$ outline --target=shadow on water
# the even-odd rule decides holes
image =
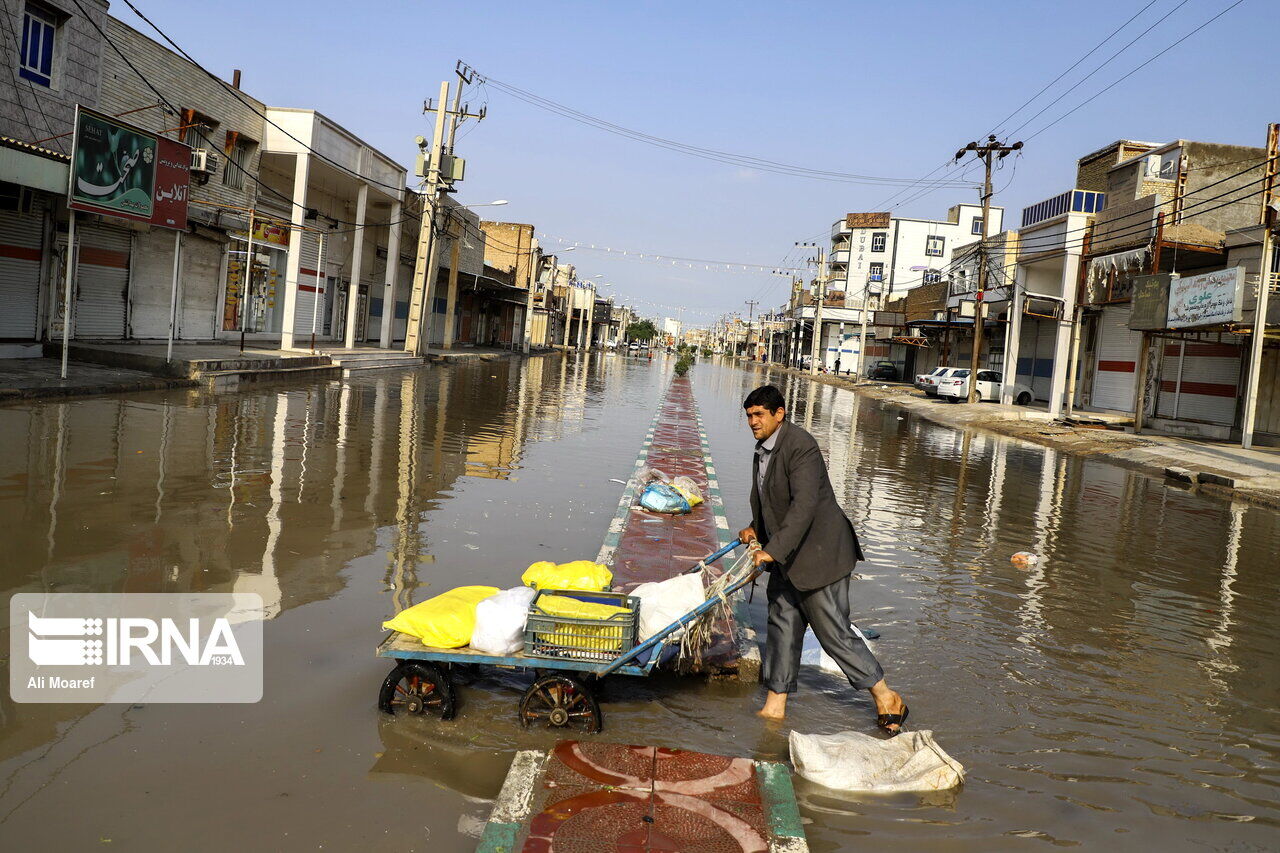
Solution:
[[[16,705],[0,695],[0,837],[8,846],[110,844],[128,849],[169,847],[176,836],[189,848],[470,850],[515,750],[550,747],[556,732],[520,729],[514,710],[528,677],[497,670],[463,683],[457,721],[385,719],[373,703],[388,662],[373,658],[381,621],[398,609],[465,582],[510,586],[530,561],[594,556],[645,433],[671,365],[598,354],[379,372],[302,389],[260,389],[237,395],[159,392],[0,408],[0,529],[7,547],[0,582],[5,591],[258,592],[269,605],[265,698],[255,705]],[[1061,845],[1268,848],[1276,837],[1280,702],[1275,610],[1280,514],[1202,497],[1118,468],[981,433],[941,428],[824,384],[706,361],[691,373],[733,525],[745,520],[751,444],[739,407],[747,390],[771,377],[784,387],[791,417],[819,439],[838,495],[868,547],[853,590],[857,617],[883,632],[874,649],[912,705],[912,723],[931,730],[970,773],[964,789],[940,798],[850,798],[802,782],[797,789],[813,849],[1014,849],[1032,838]],[[785,726],[761,723],[756,686],[675,678],[618,678],[605,685],[605,739],[785,760],[787,732],[872,731],[872,706],[837,679],[806,670]],[[1008,558],[1023,549],[1041,555],[1038,565],[1019,570]],[[751,606],[762,628],[763,594]]]

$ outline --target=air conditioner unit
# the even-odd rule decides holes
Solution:
[[[209,176],[217,172],[219,162],[217,153],[207,149],[192,149],[191,172],[196,175]]]

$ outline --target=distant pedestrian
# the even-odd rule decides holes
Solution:
[[[836,376],[840,375],[841,358],[838,354],[834,363],[834,372]]]
[[[767,629],[762,678],[769,694],[759,715],[772,719],[783,719],[788,694],[796,690],[805,626],[812,627],[820,645],[836,662],[854,688],[869,690],[876,705],[878,726],[895,735],[907,720],[908,710],[903,697],[886,685],[880,664],[850,623],[850,576],[863,555],[854,528],[838,504],[818,444],[808,432],[786,420],[785,400],[777,388],[769,384],[751,392],[743,403],[749,426],[756,440],[751,494],[752,524],[738,533],[742,542],[758,540],[763,548],[753,554],[757,566],[766,563],[770,576],[767,587]]]

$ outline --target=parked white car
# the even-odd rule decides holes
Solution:
[[[939,387],[944,380],[954,376],[965,368],[949,367],[939,367],[925,377],[931,380],[926,384],[921,384],[921,387],[925,392],[927,396],[938,396],[939,392]]]
[[[966,399],[968,394],[970,370],[966,369],[953,369],[953,373],[938,380],[937,397],[954,403]],[[977,387],[979,400],[999,402],[1003,383],[1001,373],[990,370],[980,370],[977,375]],[[1033,400],[1033,392],[1029,386],[1014,382],[1011,389],[1013,402],[1018,405],[1027,405]]]
[[[914,384],[915,388],[925,391],[926,395],[932,396],[936,396],[937,384],[937,380],[946,372],[954,368],[945,367],[936,367],[932,371],[922,374],[916,374]]]

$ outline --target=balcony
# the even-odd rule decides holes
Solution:
[[[851,234],[851,230],[846,223],[845,219],[843,218],[833,223],[831,234],[831,239],[834,241],[843,235],[847,235]]]
[[[833,250],[828,258],[830,264],[848,265],[850,254],[849,248]]]
[[[1106,198],[1105,193],[1073,189],[1023,209],[1021,227],[1026,228],[1047,220],[1069,213],[1095,214],[1103,210]]]

